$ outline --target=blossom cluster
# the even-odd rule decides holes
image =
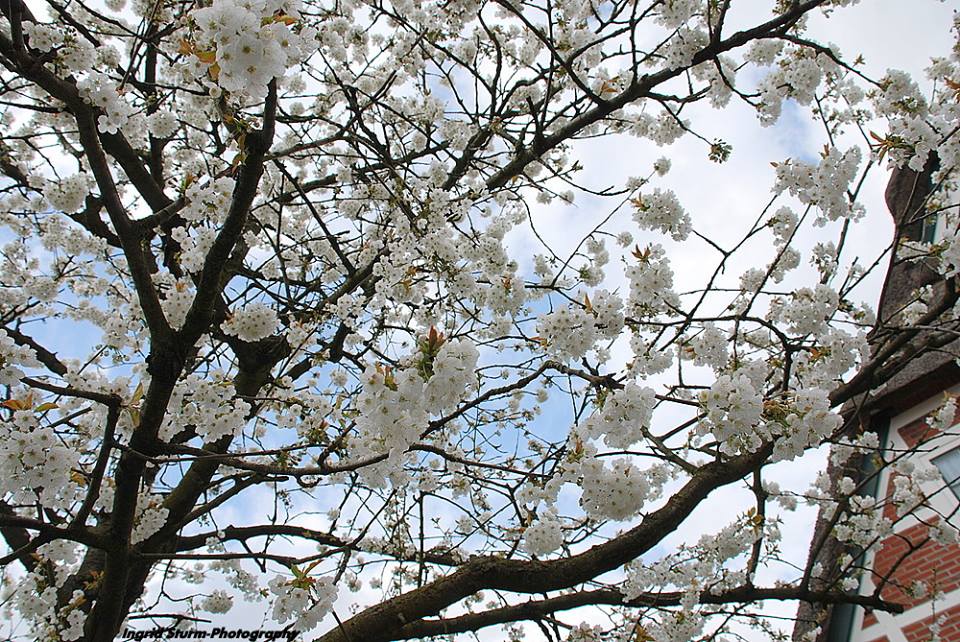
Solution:
[[[223,176],[207,182],[194,182],[186,190],[184,195],[187,202],[180,212],[180,217],[189,222],[210,221],[220,224],[226,216],[230,203],[230,199],[236,184],[235,179],[229,176]]]
[[[842,517],[837,520],[833,533],[839,541],[849,543],[862,548],[867,548],[875,542],[878,537],[882,538],[890,534],[892,530],[892,524],[874,498],[855,495],[851,495],[849,499],[849,505]],[[844,478],[841,482],[840,491],[849,494],[853,493],[850,487],[854,485],[850,478]]]
[[[698,430],[702,433],[710,432],[718,441],[721,452],[730,455],[757,450],[766,441],[774,441],[774,459],[792,459],[801,455],[807,448],[831,435],[843,421],[832,410],[827,390],[812,387],[800,389],[785,397],[764,399],[760,391],[760,382],[745,373],[722,374],[709,389],[700,396],[706,415]]]
[[[705,325],[702,331],[688,343],[686,347],[692,355],[695,365],[707,366],[717,370],[723,369],[729,360],[728,339],[724,332],[711,323]]]
[[[370,483],[381,485],[385,477],[377,477],[383,470],[396,472],[396,464],[410,445],[416,442],[427,428],[431,415],[439,415],[450,410],[477,386],[475,371],[479,353],[471,342],[463,340],[447,340],[440,345],[435,355],[421,354],[419,364],[395,370],[378,365],[369,365],[362,375],[363,387],[356,400],[355,409],[358,413],[356,424],[358,433],[353,455],[361,458],[371,455],[385,453],[390,456],[382,467],[364,469]],[[425,367],[424,359],[430,360],[429,368]]]
[[[809,53],[801,49],[779,59],[779,64],[773,71],[766,75],[760,85],[761,103],[760,119],[763,124],[772,124],[780,116],[783,99],[790,98],[802,104],[808,104],[813,101],[817,90],[823,79],[824,68],[831,69],[833,65],[832,61],[824,54]],[[758,55],[766,61],[770,60],[769,54],[757,52]],[[774,51],[775,46],[767,45],[770,51]]]
[[[643,439],[643,430],[649,428],[656,400],[654,391],[646,387],[641,387],[633,383],[627,383],[622,390],[613,391],[604,397],[600,408],[586,420],[580,430],[584,438],[595,439],[603,438],[607,445],[614,448],[627,449]]]
[[[828,220],[833,221],[844,218],[857,219],[863,215],[862,206],[851,202],[846,194],[856,176],[861,159],[861,153],[859,147],[853,147],[844,152],[831,148],[816,166],[800,161],[791,160],[778,164],[776,169],[777,179],[775,191],[779,193],[786,191],[795,196],[803,203],[818,207],[822,214],[816,222],[823,224]]]
[[[831,407],[828,390],[811,387],[796,390],[793,396],[785,406],[778,406],[776,402],[767,406],[767,417],[761,437],[775,438],[774,459],[793,459],[800,456],[810,447],[821,442],[832,435],[842,425],[842,419]]]
[[[82,208],[91,189],[91,182],[90,177],[84,174],[78,174],[65,177],[57,181],[47,181],[43,189],[44,196],[53,208],[61,212],[70,213],[76,212]]]
[[[215,441],[225,436],[238,434],[244,425],[250,409],[249,403],[236,397],[236,392],[231,382],[203,377],[197,374],[191,374],[180,381],[174,389],[169,404],[169,410],[160,429],[161,437],[167,439],[190,427],[201,437],[209,441]]]
[[[98,128],[100,132],[114,134],[120,131],[147,130],[143,115],[137,112],[136,108],[125,98],[118,82],[104,73],[93,71],[78,81],[77,88],[85,101],[102,112],[98,117]],[[87,71],[91,65],[83,70]]]
[[[612,461],[609,467],[600,459],[592,458],[581,463],[583,493],[580,502],[587,514],[596,519],[607,519],[622,520],[636,515],[648,497],[650,488],[643,471],[634,466],[628,459],[618,458]]]
[[[188,279],[177,279],[166,291],[161,303],[162,309],[167,320],[173,329],[181,329],[188,313],[194,301],[195,294],[192,282]]]
[[[18,582],[18,586],[13,595],[13,601],[34,635],[36,639],[54,639],[70,642],[81,639],[83,635],[83,627],[86,620],[86,612],[80,607],[84,599],[83,591],[75,590],[65,605],[58,609],[57,585],[50,585],[43,575],[35,570],[30,572]],[[48,561],[62,562],[62,560],[52,559]]]
[[[77,466],[78,453],[63,442],[50,426],[40,425],[37,412],[32,408],[28,407],[13,411],[9,421],[0,422],[0,476],[4,481],[2,489],[14,503],[39,503],[52,508],[69,506],[78,489],[75,483],[71,481],[71,470]]]
[[[234,0],[216,0],[210,6],[199,9],[193,13],[192,17],[198,28],[197,40],[201,49],[200,58],[218,66],[214,78],[221,89],[236,94],[243,94],[253,98],[262,98],[266,95],[268,82],[283,77],[287,69],[303,61],[317,49],[317,31],[310,27],[292,28],[299,20],[299,3],[295,0],[248,0],[241,2]],[[206,53],[212,51],[213,57]]]
[[[658,230],[666,234],[670,234],[674,240],[681,241],[686,239],[691,229],[691,222],[690,217],[683,209],[673,191],[656,189],[650,194],[641,196],[634,201],[636,208],[633,215],[634,219],[641,228]]]
[[[806,387],[815,387],[826,388],[834,384],[847,374],[855,369],[857,365],[868,360],[869,350],[866,335],[862,332],[853,334],[838,328],[829,328],[816,335],[816,343],[814,347],[797,355],[794,365],[796,378]]]
[[[626,276],[629,281],[629,296],[627,302],[627,313],[636,317],[653,317],[679,306],[679,297],[673,290],[674,275],[663,247],[658,244],[652,244],[642,251],[637,251],[633,254],[638,260],[627,267]]]
[[[676,30],[674,36],[661,50],[664,66],[668,69],[678,69],[687,67],[693,62],[695,55],[707,45],[710,39],[708,33],[702,29],[683,26]]]
[[[261,302],[253,302],[235,310],[227,320],[223,322],[221,327],[225,333],[235,336],[244,341],[253,342],[266,338],[275,332],[280,324],[276,311],[271,307]]]
[[[130,538],[131,544],[137,544],[146,540],[163,527],[169,514],[169,509],[162,505],[163,500],[162,496],[142,493],[137,497],[136,519]]]
[[[696,638],[705,623],[704,617],[696,610],[704,593],[716,593],[743,583],[745,572],[730,568],[729,561],[739,555],[762,535],[768,542],[780,540],[780,536],[773,519],[762,523],[756,522],[756,515],[747,514],[713,534],[704,534],[694,545],[681,545],[677,552],[651,562],[632,563],[627,566],[627,576],[620,588],[627,600],[635,599],[650,591],[661,591],[665,587],[674,587],[680,595],[679,609],[644,621],[644,629],[658,640],[679,642]]]
[[[615,458],[611,461],[607,458],[587,456],[580,461],[576,469],[581,476],[580,483],[582,491],[580,505],[589,517],[598,520],[624,520],[635,516],[641,509],[645,503],[658,495],[663,485],[670,477],[670,469],[662,464],[645,469],[638,468],[627,458]]]
[[[823,333],[827,331],[827,323],[837,310],[839,303],[839,297],[835,290],[826,285],[819,284],[813,288],[800,288],[794,291],[788,299],[778,298],[772,301],[770,310],[767,315],[770,320],[782,324],[792,333],[799,335]]]
[[[564,360],[574,360],[582,358],[594,345],[597,339],[596,328],[593,317],[585,308],[578,306],[566,306],[541,316],[538,322],[538,330],[539,336],[550,352],[554,355]]]
[[[219,614],[228,612],[233,607],[233,599],[226,591],[217,589],[213,591],[201,601],[200,608],[205,611],[212,613]]]
[[[561,524],[555,512],[555,510],[539,516],[537,520],[524,531],[523,544],[526,551],[535,556],[541,557],[555,551],[563,544],[564,540]]]
[[[754,449],[759,446],[759,439],[756,435],[756,427],[760,422],[763,412],[763,400],[754,381],[746,374],[721,374],[707,392],[701,393],[701,401],[706,412],[706,419],[703,428],[707,427],[721,444],[721,449],[730,454],[736,453],[742,443],[746,443],[746,449]]]
[[[615,338],[623,328],[624,322],[621,299],[616,295],[605,290],[597,290],[592,298],[585,296],[583,305],[569,305],[540,316],[537,323],[539,337],[549,353],[563,361],[579,359],[592,350],[597,342],[604,338],[609,339]]]
[[[37,359],[35,351],[30,348],[16,344],[6,331],[0,331],[0,385],[13,387],[19,385],[20,379],[24,376],[23,367],[37,367],[41,364]]]
[[[292,628],[302,631],[309,631],[316,627],[324,616],[331,611],[338,592],[337,586],[331,577],[308,577],[291,579],[277,575],[268,584],[270,592],[274,597],[272,613],[273,619],[281,624],[292,620]]]

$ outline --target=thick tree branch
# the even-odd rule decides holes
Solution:
[[[370,642],[394,639],[401,626],[436,613],[479,590],[493,589],[523,593],[540,593],[574,587],[603,573],[617,568],[639,557],[681,524],[699,503],[717,488],[737,481],[769,457],[773,447],[768,444],[757,452],[739,456],[726,462],[715,462],[704,465],[661,509],[647,515],[639,525],[606,543],[595,546],[580,554],[552,561],[526,561],[489,557],[474,558],[449,575],[424,586],[366,609],[319,638],[319,642],[345,642],[360,639]]]

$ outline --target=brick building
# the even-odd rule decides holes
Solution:
[[[865,554],[851,549],[829,536],[829,517],[821,514],[815,529],[810,555],[826,569],[838,569],[838,560],[845,555],[860,556],[860,565],[869,570],[860,577],[860,594],[872,596],[879,585],[881,598],[904,606],[903,613],[894,614],[845,605],[833,607],[807,603],[800,604],[793,638],[799,641],[819,626],[818,642],[960,642],[960,544],[939,543],[930,537],[931,528],[944,518],[960,528],[960,424],[940,435],[925,420],[943,404],[946,394],[960,394],[960,339],[949,339],[938,338],[919,351],[885,385],[844,408],[848,429],[876,432],[887,460],[909,450],[912,463],[928,462],[938,469],[941,476],[921,484],[929,504],[901,517],[889,501],[896,489],[896,475],[888,469],[874,470],[870,456],[850,461],[844,468],[828,470],[833,481],[845,476],[861,480],[864,488],[884,504],[884,516],[893,521],[893,531]],[[896,332],[904,308],[916,299],[918,288],[927,287],[933,300],[946,286],[941,276],[922,263],[903,260],[893,253],[878,307],[878,322],[871,339],[875,347]],[[933,240],[935,225],[926,214],[926,202],[932,190],[931,175],[937,162],[934,156],[924,172],[894,170],[885,197],[900,239]],[[930,588],[925,594],[915,590],[916,582],[924,582]],[[833,575],[820,588],[842,579]],[[960,423],[960,412],[952,423]]]

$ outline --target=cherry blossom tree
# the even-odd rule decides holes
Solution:
[[[842,11],[855,0],[776,0],[742,10],[729,0],[390,0],[42,0],[0,0],[2,255],[0,382],[5,388],[0,433],[2,563],[13,634],[35,639],[104,641],[146,625],[191,627],[257,603],[274,622],[329,641],[415,639],[492,629],[499,636],[573,640],[734,640],[748,626],[775,631],[763,608],[772,601],[898,607],[857,591],[857,560],[835,570],[801,566],[776,581],[768,571],[782,563],[780,520],[800,503],[836,507],[836,536],[863,551],[890,525],[857,483],[779,486],[775,468],[829,442],[838,458],[875,449],[877,436],[856,429],[865,398],[908,361],[956,337],[957,212],[949,197],[958,161],[959,50],[932,63],[927,80],[894,71],[873,79],[809,28],[811,18]],[[586,182],[581,146],[599,139],[646,149],[695,139],[708,169],[737,154],[699,115],[703,105],[720,110],[746,105],[765,126],[775,126],[785,105],[817,117],[827,142],[819,158],[777,160],[767,206],[736,223],[739,241],[714,240],[661,179],[672,167],[667,156],[615,185]],[[864,177],[892,166],[931,182],[910,222],[937,219],[941,237],[930,244],[884,241],[877,260],[863,265],[843,250],[858,230]],[[941,285],[918,292],[891,323],[879,322],[858,290],[896,246],[898,257],[936,268]],[[543,240],[544,211],[580,201],[592,229],[563,250]],[[690,518],[726,489],[748,493],[750,503],[718,511],[708,531],[674,546]],[[693,290],[680,290],[674,251],[695,246],[706,278]],[[924,498],[906,491],[896,499],[908,507]]]

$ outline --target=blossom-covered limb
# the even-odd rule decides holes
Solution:
[[[715,462],[704,465],[672,498],[666,506],[648,515],[641,524],[610,541],[568,558],[549,561],[523,561],[489,557],[472,559],[455,572],[432,583],[386,601],[351,618],[318,639],[322,642],[337,642],[357,637],[388,641],[395,629],[415,619],[419,619],[440,611],[469,595],[483,589],[495,589],[525,593],[540,593],[572,587],[640,556],[683,522],[691,510],[716,488],[736,480],[772,454],[772,445],[767,445],[756,452],[744,454],[725,462]]]
[[[595,589],[580,591],[459,616],[437,619],[427,619],[401,626],[388,638],[393,640],[412,639],[474,631],[506,622],[542,619],[561,611],[588,606],[606,606],[643,608],[677,606],[683,602],[684,593],[664,593],[643,595],[629,599],[616,589]],[[778,600],[803,600],[826,604],[854,603],[864,607],[894,613],[902,612],[903,605],[885,600],[878,595],[858,595],[853,598],[841,592],[813,591],[803,587],[782,587],[770,588],[750,586],[744,586],[716,593],[704,592],[699,597],[700,603],[706,605],[721,605],[749,601]]]

